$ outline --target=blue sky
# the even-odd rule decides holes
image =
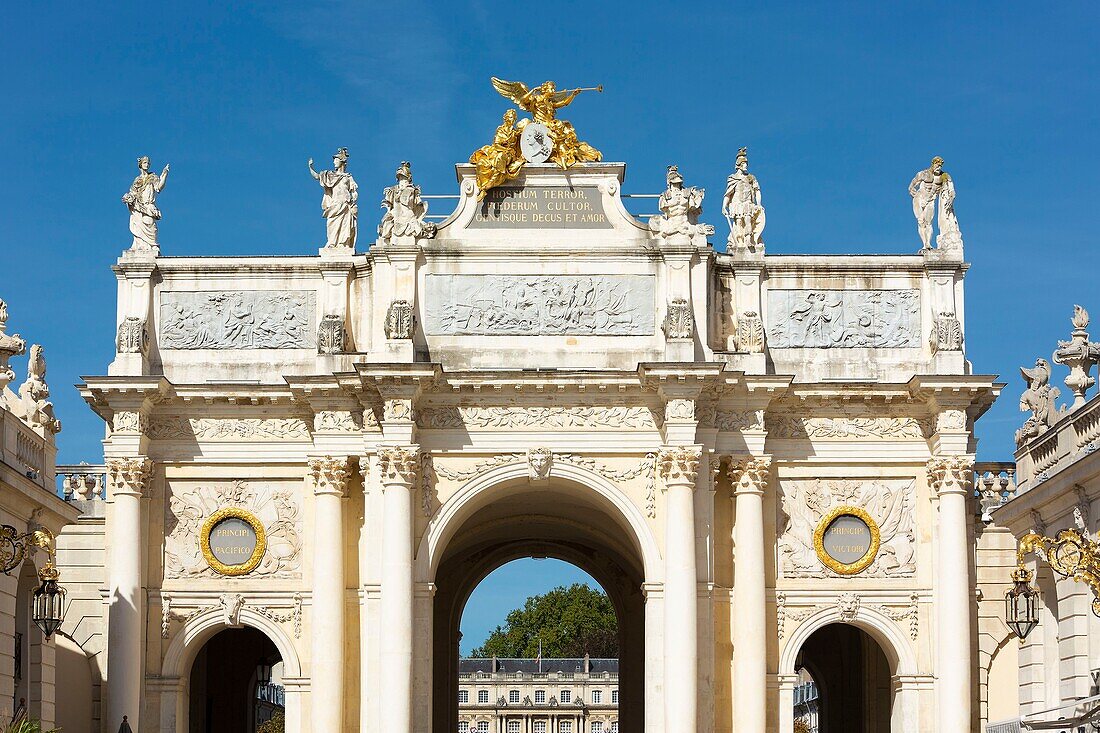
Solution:
[[[10,328],[45,346],[53,395],[61,421],[60,461],[100,460],[102,428],[71,386],[84,374],[103,374],[112,356],[115,281],[109,267],[130,241],[121,200],[141,153],[173,169],[161,200],[163,253],[172,255],[313,254],[324,239],[317,187],[304,168],[308,157],[327,162],[337,146],[347,146],[362,195],[361,226],[369,232],[377,215],[370,205],[406,158],[426,193],[455,193],[453,165],[489,139],[506,104],[488,85],[489,75],[570,86],[604,84],[606,93],[582,96],[568,111],[582,138],[628,166],[626,192],[660,191],[666,164],[677,163],[689,183],[710,189],[703,219],[719,223],[718,198],[738,147],[746,145],[768,209],[769,253],[909,253],[920,247],[905,186],[933,154],[943,155],[959,189],[956,206],[972,268],[967,279],[967,349],[976,371],[1001,375],[1009,385],[997,406],[979,423],[981,460],[1010,459],[1021,383],[1017,371],[1067,337],[1075,301],[1100,314],[1097,279],[1100,184],[1096,178],[1100,106],[1095,3],[739,3],[425,3],[410,0],[390,3],[57,3],[6,7],[0,58],[6,101],[0,124],[3,277],[0,292],[11,310]]]

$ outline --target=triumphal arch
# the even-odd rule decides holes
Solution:
[[[976,729],[981,713],[972,481],[975,420],[991,405],[1001,385],[972,371],[964,355],[964,261],[951,180],[939,164],[915,177],[911,192],[924,248],[911,253],[821,256],[766,253],[761,187],[742,148],[713,217],[702,215],[704,193],[672,165],[651,217],[630,214],[623,163],[608,162],[555,112],[579,93],[501,82],[497,89],[533,115],[526,123],[510,111],[491,141],[458,166],[453,212],[431,215],[408,162],[397,167],[376,240],[361,220],[347,148],[334,154],[332,171],[308,168],[322,189],[328,238],[318,254],[272,257],[181,257],[159,250],[156,199],[167,179],[144,166],[128,196],[134,242],[118,261],[117,355],[104,376],[86,378],[82,394],[107,424],[106,604],[100,604],[107,650],[102,730],[187,731],[198,727],[234,659],[213,663],[227,632],[250,632],[234,645],[281,662],[287,731],[457,731],[458,625],[464,602],[485,574],[516,556],[553,556],[578,564],[604,584],[620,616],[622,731],[791,732],[794,689],[803,668],[815,676],[835,729],[951,733]]]

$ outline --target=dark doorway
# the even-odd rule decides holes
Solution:
[[[272,641],[260,631],[248,628],[222,630],[206,643],[197,655],[192,667],[189,692],[189,733],[254,733],[271,718],[281,719],[283,706],[282,688],[279,684],[281,664],[280,656]]]
[[[878,643],[866,633],[851,625],[831,624],[818,630],[806,641],[801,650],[798,665],[809,673],[817,689],[819,733],[884,733],[891,730],[892,685],[890,664]]]

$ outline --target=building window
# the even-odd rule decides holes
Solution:
[[[611,693],[611,703],[617,705],[619,701],[619,692],[617,689],[613,689]]]
[[[612,721],[610,724],[610,733],[619,733],[619,726],[618,721]]]
[[[465,721],[460,721],[458,727],[458,733],[469,733],[469,722]]]
[[[469,704],[469,691],[464,689],[458,691],[458,700],[459,704]]]
[[[477,733],[488,733],[489,729],[489,721],[478,721],[477,726]]]
[[[509,704],[518,704],[520,701],[520,690],[510,690],[508,700]]]
[[[487,704],[489,701],[489,694],[487,690],[478,690],[478,704]]]
[[[533,724],[533,733],[547,733],[547,721],[543,720],[535,720]]]
[[[559,702],[563,704],[567,704],[571,702],[571,690],[561,690],[559,697]]]
[[[603,721],[593,721],[591,724],[591,733],[603,733]]]
[[[507,720],[507,733],[520,733],[520,720]]]
[[[598,704],[602,703],[602,690],[592,690],[592,700],[593,704]]]
[[[572,725],[572,721],[564,721],[559,721],[559,733],[573,733]]]
[[[545,690],[536,690],[534,696],[534,702],[537,704],[546,704],[546,694]]]

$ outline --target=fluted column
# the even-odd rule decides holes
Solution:
[[[380,643],[382,676],[380,682],[380,698],[382,702],[382,729],[388,733],[412,733],[413,629],[413,575],[412,500],[420,468],[420,455],[416,446],[388,446],[378,449],[378,459],[383,489],[383,519],[380,621],[383,627]]]
[[[763,497],[770,473],[771,457],[753,457],[731,460],[730,477],[735,503],[735,564],[734,587],[735,619],[733,635],[734,653],[734,707],[740,733],[764,733],[766,724],[767,680],[767,629],[765,588],[766,584],[763,525]]]
[[[958,455],[933,458],[928,464],[929,482],[939,501],[937,536],[936,596],[938,607],[936,615],[937,635],[936,682],[938,733],[952,733],[971,730],[971,645],[969,556],[966,499],[972,485],[973,456]]]
[[[346,621],[344,552],[344,501],[349,474],[347,457],[323,457],[309,460],[309,466],[314,492],[313,587],[311,613],[311,730],[342,731],[344,716],[345,625]]]
[[[665,702],[665,730],[686,733],[696,730],[697,722],[698,655],[697,622],[697,580],[694,509],[694,493],[702,449],[697,446],[663,448],[658,455],[658,464],[666,497],[664,608],[665,663],[664,674]]]
[[[142,622],[142,522],[141,499],[148,486],[152,465],[147,457],[108,459],[107,468],[110,483],[108,495],[111,504],[107,534],[109,545],[109,590],[107,670],[108,704],[107,726],[110,731],[118,730],[125,716],[131,729],[137,731],[140,723],[142,684],[143,680],[142,643],[144,636]]]

